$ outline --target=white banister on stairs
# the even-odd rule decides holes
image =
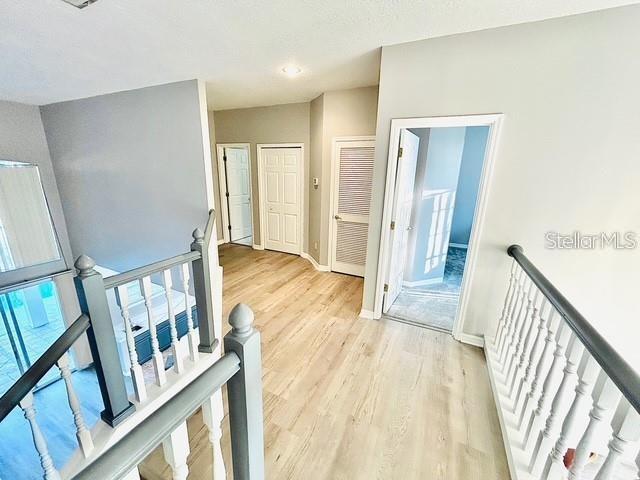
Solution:
[[[520,247],[513,245],[508,252],[514,259],[510,272],[507,290],[494,340],[486,342],[487,363],[499,416],[512,480],[557,480],[572,479],[621,480],[640,479],[640,377],[594,329],[527,258]]]

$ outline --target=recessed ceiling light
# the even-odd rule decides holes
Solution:
[[[303,70],[299,67],[294,65],[289,65],[282,68],[282,72],[286,75],[290,77],[293,77],[299,75],[302,71]]]

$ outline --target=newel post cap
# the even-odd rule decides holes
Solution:
[[[235,306],[230,313],[229,318],[229,322],[232,327],[232,333],[237,336],[248,336],[253,330],[254,314],[251,308],[247,304],[240,303]]]
[[[200,227],[198,227],[193,231],[192,236],[194,240],[195,243],[203,243],[204,241],[204,233]]]
[[[512,256],[513,257],[515,252],[523,253],[523,247],[517,244],[513,244],[509,246],[507,250],[508,255]]]
[[[90,257],[82,253],[76,260],[74,264],[75,268],[77,269],[80,276],[87,276],[91,274],[95,273],[94,267],[96,266],[95,261]]]

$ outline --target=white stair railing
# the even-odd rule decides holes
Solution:
[[[640,478],[640,377],[532,264],[519,246],[511,246],[508,252],[514,259],[495,337],[485,345],[491,381],[498,411],[511,474],[513,480],[561,480],[568,479],[624,480]]]

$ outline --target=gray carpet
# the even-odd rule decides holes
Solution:
[[[466,256],[466,249],[454,247],[449,247],[446,260],[444,278],[442,283],[416,287],[404,287],[402,291],[386,315],[388,318],[414,324],[427,326],[439,330],[451,332],[457,309],[462,278]]]

